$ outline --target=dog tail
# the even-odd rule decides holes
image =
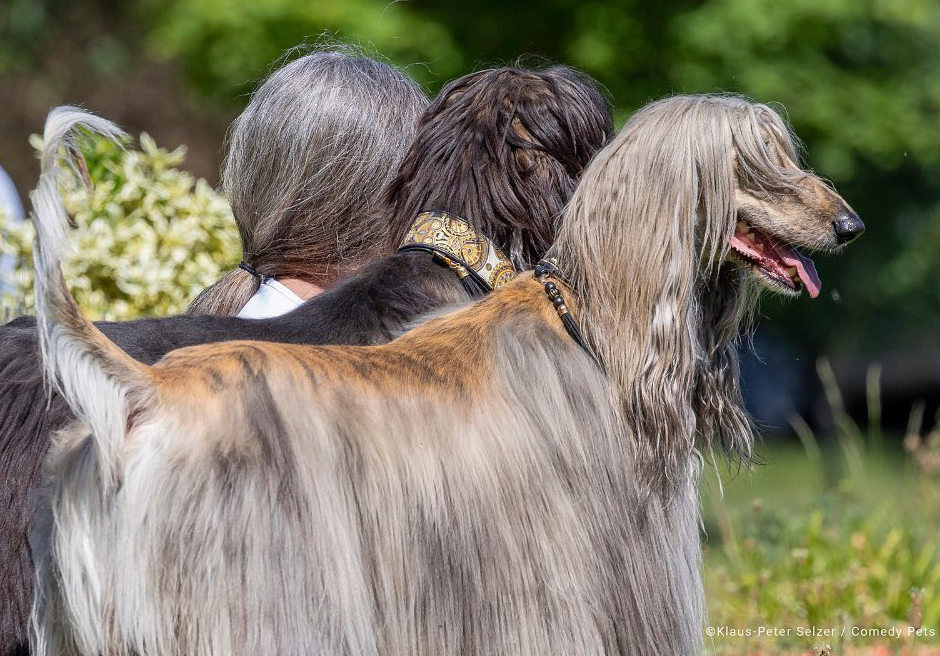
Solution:
[[[146,366],[134,360],[100,332],[84,314],[68,290],[60,265],[61,255],[67,243],[67,232],[70,222],[56,184],[63,164],[87,180],[87,170],[79,148],[79,139],[91,133],[115,140],[121,139],[125,134],[113,123],[73,107],[61,106],[50,112],[45,123],[40,177],[37,187],[30,195],[37,235],[34,247],[36,306],[40,346],[46,382],[55,386],[76,414],[89,425],[98,453],[102,477],[106,481],[116,472],[117,460],[130,416],[129,407],[132,400],[141,400],[146,391],[154,387]]]

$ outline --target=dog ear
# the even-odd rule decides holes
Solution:
[[[754,431],[752,421],[744,406],[740,385],[740,368],[739,364],[740,334],[744,330],[745,342],[749,340],[757,298],[760,292],[759,286],[741,268],[722,268],[716,279],[710,281],[708,290],[703,296],[702,319],[699,338],[703,348],[703,360],[698,370],[694,395],[696,411],[698,442],[707,447],[717,446],[726,454],[744,463],[751,461]]]

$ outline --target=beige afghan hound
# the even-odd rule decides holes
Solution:
[[[75,110],[56,111],[47,122],[42,177],[33,199],[38,227],[38,305],[45,363],[81,421],[57,437],[35,543],[40,580],[34,613],[36,654],[274,655],[690,655],[701,651],[703,612],[697,492],[701,450],[714,444],[747,458],[753,435],[740,399],[735,345],[761,285],[790,294],[820,289],[813,263],[795,248],[833,251],[863,228],[846,202],[815,175],[800,169],[790,130],[771,108],[734,97],[695,96],[664,99],[641,109],[587,169],[567,211],[549,261],[480,302],[434,317],[388,345],[359,347],[232,342],[181,349],[153,366],[141,365],[110,343],[74,305],[58,266],[68,221],[54,187],[58,160],[78,126],[110,134],[110,124]]]

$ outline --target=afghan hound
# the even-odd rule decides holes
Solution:
[[[613,134],[609,105],[593,80],[569,68],[558,66],[541,71],[506,68],[471,73],[446,86],[419,122],[415,138],[376,213],[376,221],[387,223],[396,249],[401,244],[419,212],[428,209],[444,209],[466,219],[477,233],[489,236],[495,248],[504,250],[517,269],[530,268],[554,240],[557,222],[586,164]],[[106,336],[137,360],[151,365],[167,352],[180,347],[232,339],[325,344],[370,344],[387,342],[423,314],[469,297],[458,277],[433,254],[411,248],[363,267],[356,276],[305,303],[291,314],[263,321],[211,316],[188,316],[95,324]],[[50,435],[73,419],[70,408],[57,393],[46,404],[34,319],[22,319],[0,328],[0,508],[0,656],[10,656],[26,650],[28,610],[32,599],[33,577],[27,537],[29,529],[28,494],[37,487]]]
[[[587,168],[563,218],[547,260],[476,303],[433,318],[387,344],[374,346],[307,346],[240,341],[180,349],[151,367],[132,359],[85,318],[68,293],[58,263],[68,221],[54,187],[55,157],[61,142],[78,124],[106,132],[109,124],[71,112],[53,114],[47,126],[43,176],[33,198],[37,223],[38,312],[44,364],[81,421],[58,435],[49,463],[49,483],[35,537],[39,586],[34,609],[37,654],[659,654],[683,656],[700,652],[704,611],[697,505],[698,451],[714,443],[747,458],[753,434],[739,395],[735,344],[761,286],[787,294],[818,293],[820,282],[812,261],[796,249],[835,250],[862,230],[862,223],[841,197],[812,173],[800,170],[790,130],[769,107],[733,97],[679,96],[642,108]]]

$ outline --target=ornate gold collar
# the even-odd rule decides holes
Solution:
[[[440,211],[429,211],[418,215],[398,250],[423,250],[433,253],[451,267],[463,282],[469,276],[485,291],[497,290],[516,276],[516,272],[509,258],[487,238],[479,234],[464,220],[454,215]]]

